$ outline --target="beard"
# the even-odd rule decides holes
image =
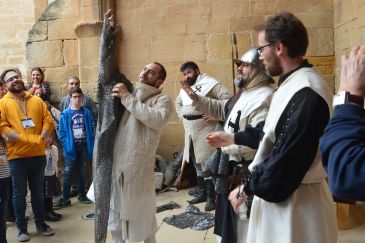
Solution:
[[[280,64],[279,58],[274,54],[273,53],[270,57],[270,58],[265,66],[267,74],[270,76],[278,76],[282,74],[283,73],[283,69],[281,65]]]
[[[190,78],[187,79],[187,81],[190,86],[194,85],[197,79],[198,75],[199,74],[194,74],[194,76]]]
[[[234,79],[234,83],[236,87],[240,88],[245,87],[243,86],[247,83],[248,79],[242,76],[240,76]]]
[[[23,92],[25,90],[25,86],[23,81],[17,81],[13,83],[12,83],[10,87],[8,87],[8,91],[10,91],[12,93],[17,94]]]

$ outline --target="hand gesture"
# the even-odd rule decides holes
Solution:
[[[229,145],[234,144],[234,135],[232,134],[227,133],[223,132],[210,132],[212,133],[208,133],[205,139],[206,142],[210,145],[214,147],[225,147]]]
[[[347,91],[354,95],[359,95],[357,96],[365,97],[365,45],[354,47],[351,51],[349,57],[343,54],[341,61],[341,65],[340,86],[339,91]]]
[[[2,165],[6,164],[6,161],[3,156],[0,156],[0,165]]]
[[[203,115],[203,118],[202,118],[205,122],[210,123],[215,123],[217,120],[216,119],[212,117],[207,115]]]
[[[114,29],[115,27],[115,19],[111,9],[109,9],[105,15],[105,16],[108,20],[108,25],[110,29]]]
[[[191,87],[188,83],[187,80],[187,78],[184,78],[184,79],[180,81],[181,87],[194,102],[196,102],[198,100],[198,96]]]
[[[239,212],[239,206],[247,200],[247,196],[244,194],[241,196],[237,196],[239,192],[239,191],[243,191],[243,186],[240,186],[235,189],[229,194],[229,198],[228,198],[231,203],[232,206],[236,214],[240,213]]]
[[[125,95],[129,93],[129,92],[126,86],[122,83],[119,83],[115,85],[112,90],[112,96],[121,98],[125,96]]]

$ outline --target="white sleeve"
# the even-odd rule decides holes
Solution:
[[[56,172],[56,176],[58,173],[58,150],[57,146],[53,145],[52,146],[52,150],[51,150],[53,162],[53,166]]]

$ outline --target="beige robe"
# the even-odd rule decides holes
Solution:
[[[127,230],[122,230],[123,238],[132,241],[140,241],[144,240],[152,234],[156,232],[157,228],[155,217],[156,209],[156,200],[154,174],[155,155],[163,128],[167,123],[172,112],[173,106],[170,98],[158,89],[142,83],[136,83],[133,94],[129,94],[121,98],[121,102],[126,109],[120,122],[115,140],[113,158],[112,189],[108,230],[114,230],[129,229]]]

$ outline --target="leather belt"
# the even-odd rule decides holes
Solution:
[[[203,117],[203,115],[183,115],[183,118],[187,120],[196,120],[204,118]]]

